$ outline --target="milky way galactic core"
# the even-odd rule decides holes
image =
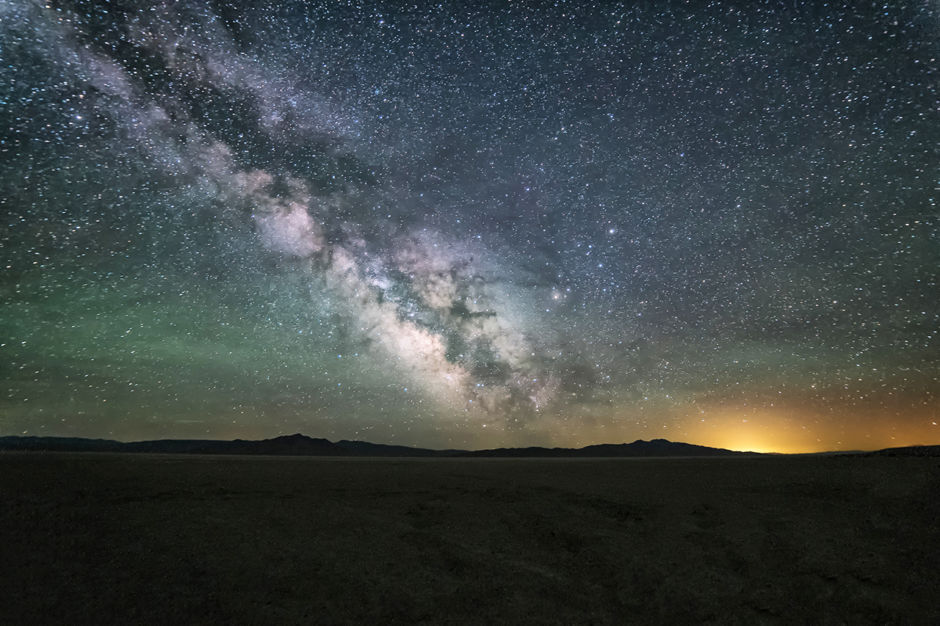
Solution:
[[[0,211],[0,434],[146,438],[257,438],[292,433],[436,447],[579,445],[659,437],[731,448],[786,452],[939,443],[938,266],[940,7],[934,2],[389,3],[367,2],[45,2],[0,1]]]

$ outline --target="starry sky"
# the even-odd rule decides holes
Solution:
[[[291,433],[431,447],[572,446],[658,437],[737,449],[790,452],[940,443],[940,371],[938,266],[940,7],[934,2],[417,2],[137,2],[1,0],[0,16],[0,433],[118,438],[266,438]]]

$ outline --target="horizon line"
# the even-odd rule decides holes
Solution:
[[[898,448],[919,447],[926,447],[940,444],[920,443],[865,449],[824,449],[795,452],[782,452],[766,449],[747,449],[707,445],[658,437],[647,440],[639,438],[632,441],[594,443],[576,447],[542,445],[500,446],[480,448],[437,448],[401,443],[383,443],[361,439],[351,439],[343,438],[335,440],[295,432],[257,439],[248,439],[237,437],[232,439],[171,437],[129,440],[116,438],[47,434],[43,435],[27,434],[14,434],[8,435],[0,434],[0,438],[68,439],[95,441],[106,441],[127,444],[167,441],[258,442],[298,436],[314,440],[321,440],[334,444],[342,442],[363,443],[373,445],[398,447],[437,452],[477,452],[507,450],[541,449],[548,450],[578,450],[600,446],[618,446],[639,443],[650,443],[658,441],[747,454],[774,455],[796,455],[862,453]]]

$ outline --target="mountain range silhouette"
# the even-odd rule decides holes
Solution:
[[[473,450],[440,450],[348,440],[334,442],[297,433],[263,440],[204,440],[168,439],[128,442],[102,439],[59,437],[11,436],[0,437],[0,451],[115,452],[134,453],[206,454],[308,456],[365,457],[483,458],[496,457],[519,458],[607,458],[630,457],[709,457],[754,456],[762,453],[736,451],[671,441],[665,439],[639,440],[629,443],[592,445],[580,448],[558,448],[532,447]],[[911,446],[902,448],[892,448],[867,453],[872,454],[898,456],[940,456],[940,446]]]
[[[367,457],[522,457],[526,458],[547,457],[652,457],[675,456],[737,456],[756,453],[741,452],[658,439],[650,441],[638,440],[631,443],[593,445],[581,448],[551,448],[539,447],[505,448],[478,450],[439,450],[347,440],[332,442],[326,439],[309,437],[300,433],[261,440],[201,440],[169,439],[129,442],[101,439],[18,436],[0,437],[0,450],[92,452],[217,454]]]

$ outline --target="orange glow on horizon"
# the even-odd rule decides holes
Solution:
[[[608,408],[583,417],[579,429],[561,441],[553,436],[553,429],[564,430],[566,424],[547,420],[541,435],[545,442],[537,445],[575,447],[603,443],[614,443],[663,438],[673,441],[724,449],[762,453],[794,454],[845,451],[871,451],[888,448],[923,445],[940,445],[940,421],[933,407],[917,406],[846,408],[837,412],[823,407],[777,401],[776,406],[754,407],[733,407],[723,403],[710,405],[699,402],[685,406],[680,416],[674,406],[660,411],[649,411],[640,419],[625,417],[636,414],[635,407]],[[525,441],[512,441],[510,445],[531,445],[532,431],[527,431]]]
[[[683,430],[688,434],[690,443],[739,451],[791,454],[857,450],[875,450],[887,448],[940,443],[940,429],[932,418],[906,416],[902,419],[854,413],[841,417],[808,413],[799,415],[786,411],[766,411],[727,412],[716,418],[699,420]]]

